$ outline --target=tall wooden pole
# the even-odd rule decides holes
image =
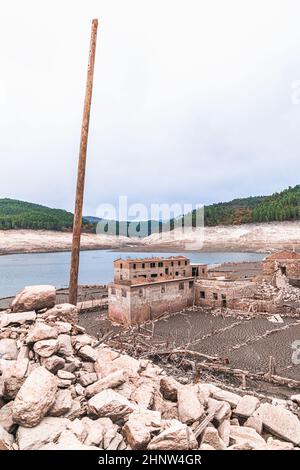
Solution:
[[[88,69],[87,74],[86,90],[82,123],[80,149],[78,167],[76,194],[73,229],[72,249],[70,270],[69,291],[69,303],[76,305],[77,301],[78,283],[79,257],[80,253],[80,244],[82,220],[82,214],[85,176],[86,160],[88,137],[90,115],[90,111],[92,95],[94,69],[96,45],[98,22],[95,18],[92,22]]]

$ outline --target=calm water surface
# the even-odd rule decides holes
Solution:
[[[0,256],[0,297],[13,295],[26,285],[43,284],[54,284],[57,288],[68,286],[68,281],[70,258],[70,252],[60,252],[58,253],[45,253],[10,255]],[[113,274],[113,260],[119,257],[138,257],[161,256],[170,256],[183,253],[160,253],[114,252],[102,250],[81,251],[80,261],[79,284],[105,284],[111,281]],[[227,262],[257,261],[262,259],[266,255],[254,253],[233,253],[229,252],[207,253],[191,252],[187,254],[192,262],[213,264]]]

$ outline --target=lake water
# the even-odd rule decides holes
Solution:
[[[67,286],[68,282],[70,261],[70,252],[54,253],[20,254],[0,256],[0,297],[10,296],[15,294],[26,285],[43,284],[53,284],[58,288]],[[112,280],[113,274],[113,261],[119,257],[129,257],[170,256],[183,253],[146,253],[114,252],[102,250],[81,251],[80,261],[79,284],[106,284]],[[227,262],[257,261],[262,259],[265,255],[254,253],[236,253],[230,252],[208,253],[191,252],[186,255],[193,261],[191,262],[213,264]]]

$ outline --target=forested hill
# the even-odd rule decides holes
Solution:
[[[290,187],[282,192],[276,193],[270,196],[261,196],[238,199],[228,202],[210,205],[205,207],[205,225],[211,226],[222,225],[234,225],[248,223],[293,220],[300,220],[300,184],[294,187]]]
[[[66,230],[71,230],[73,222],[73,214],[64,210],[48,208],[48,207],[36,204],[10,199],[0,199],[0,229],[38,229],[57,230],[61,231]],[[88,221],[83,221],[85,227],[88,227]]]
[[[269,196],[261,196],[237,199],[229,202],[219,203],[205,206],[205,225],[209,226],[226,225],[237,225],[247,223],[294,220],[300,220],[300,184]],[[73,214],[64,210],[56,209],[52,209],[41,205],[10,199],[0,199],[0,229],[46,229],[48,230],[71,231],[73,222]],[[144,221],[140,223],[141,227],[141,236],[164,230],[164,223],[155,221]],[[96,224],[100,219],[91,217],[83,218],[83,231],[95,231]],[[131,222],[117,222],[117,233],[122,228],[121,232],[124,236],[129,227]],[[193,213],[193,226],[195,223],[195,213]],[[175,221],[171,220],[171,228]],[[165,225],[169,229],[170,225],[169,223]],[[178,227],[178,218],[176,224]]]

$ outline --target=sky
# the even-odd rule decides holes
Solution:
[[[0,1],[0,169],[1,175],[0,196],[30,201],[73,211],[91,22],[92,18],[99,18],[99,24],[87,162],[84,215],[95,215],[100,204],[117,204],[119,196],[127,196],[129,203],[153,204],[157,203],[206,204],[252,195],[269,194],[300,183],[300,1],[285,0],[98,0]]]

